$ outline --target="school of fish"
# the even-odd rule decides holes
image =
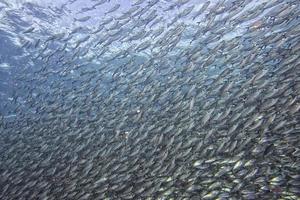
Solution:
[[[16,60],[18,67],[10,68],[8,64],[1,61],[6,58],[0,56],[0,74],[5,72],[11,80],[1,82],[12,90],[8,95],[1,91],[0,130],[0,200],[24,199],[55,200],[61,199],[80,200],[120,200],[124,199],[149,200],[189,199],[198,200],[218,199],[222,200],[257,199],[300,199],[300,0],[138,0],[125,2],[109,0],[90,0],[88,4],[80,0],[65,0],[61,6],[45,6],[27,2],[18,7],[9,1],[0,1],[0,31],[2,44],[10,40],[15,46],[16,55],[9,58]],[[64,27],[56,20],[65,16]]]

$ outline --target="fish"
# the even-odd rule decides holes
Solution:
[[[188,3],[190,0],[177,0],[175,3],[177,7],[180,7]]]
[[[95,9],[93,8],[95,7],[84,7],[86,8],[82,8],[80,11],[80,12],[77,13],[82,13],[87,12]]]
[[[295,0],[248,1],[225,0],[196,2],[188,0],[165,1],[151,0],[138,0],[126,5],[105,0],[93,0],[82,5],[79,1],[67,1],[62,7],[56,3],[41,5],[33,2],[19,7],[10,5],[3,9],[0,36],[5,48],[0,57],[0,91],[0,184],[1,188],[0,199],[280,199],[299,199],[299,140],[300,126],[299,122],[300,100],[299,16],[300,8]],[[88,26],[78,25],[74,22],[91,22]]]
[[[159,2],[159,0],[150,0],[146,3],[148,3],[147,7],[148,5],[148,8],[150,8]]]
[[[82,38],[77,41],[75,46],[74,49],[76,49],[78,47],[80,47],[78,46],[85,42],[90,38],[89,34],[88,36]]]
[[[134,6],[140,5],[146,1],[147,0],[137,0],[136,2],[131,5]]]
[[[85,22],[89,20],[90,18],[91,20],[91,16],[87,16],[79,18],[74,18],[74,21],[83,22]]]
[[[99,1],[91,7],[95,8],[107,2],[107,0],[101,0]]]
[[[31,27],[23,31],[24,34],[33,32],[35,29],[35,27]]]
[[[195,6],[196,5],[193,5],[188,7],[178,14],[178,18],[186,17],[188,15],[192,12]]]
[[[112,13],[118,10],[121,6],[120,4],[116,4],[116,5],[111,8],[111,9],[106,12],[105,11],[105,15]]]
[[[199,16],[204,13],[205,10],[209,7],[210,3],[210,1],[207,1],[204,3],[203,4],[199,10],[194,13],[192,19],[194,20]]]

